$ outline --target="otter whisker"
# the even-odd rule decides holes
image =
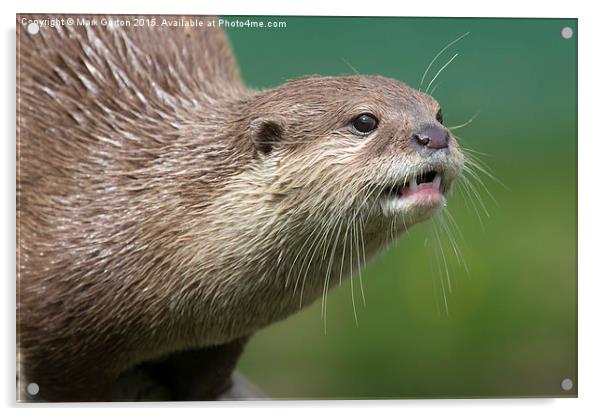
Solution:
[[[353,282],[353,243],[356,242],[356,247],[358,267],[357,270],[360,276],[360,285],[362,293],[362,297],[365,305],[365,299],[363,291],[363,285],[361,281],[361,268],[359,253],[359,244],[357,241],[357,219],[361,213],[361,209],[365,203],[378,188],[374,186],[370,189],[370,184],[362,186],[362,190],[368,188],[370,191],[366,195],[359,207],[355,211],[347,225],[343,239],[343,246],[339,276],[339,285],[341,285],[343,275],[345,258],[347,251],[347,240],[349,236],[349,268],[351,293],[353,309],[356,325],[359,325],[355,303],[355,296]]]
[[[459,188],[463,196],[467,206],[469,201],[472,206],[479,222],[483,230],[484,229],[484,225],[477,206],[473,199],[471,194],[468,189],[465,183],[468,180],[463,177],[462,176],[458,182],[460,188]]]
[[[337,231],[336,236],[331,248],[330,252],[330,256],[327,268],[326,277],[324,284],[322,300],[322,310],[321,315],[324,322],[324,330],[326,334],[327,297],[329,284],[333,261],[335,256],[336,248],[340,234],[343,223],[341,214],[339,215]]]
[[[451,279],[447,261],[443,247],[441,241],[440,235],[437,229],[438,228],[435,228],[437,236],[437,241],[442,258],[445,270],[447,280],[448,290],[451,295],[452,290]]]
[[[317,226],[312,229],[312,230],[307,238],[305,238],[303,243],[300,248],[296,248],[296,254],[291,265],[288,268],[287,275],[285,281],[285,287],[288,287],[289,282],[291,275],[295,269],[295,265],[300,256],[305,252],[305,257],[303,257],[302,263],[303,263],[307,257],[308,253],[310,252],[311,248],[315,243],[316,239],[320,237],[322,233],[323,227]],[[302,266],[299,268],[293,289],[293,297],[296,292],[298,285],[300,275],[303,269],[303,264],[300,265]],[[286,226],[292,219],[292,217],[289,217],[286,222]],[[311,244],[308,250],[304,250],[307,244]],[[320,218],[318,224],[322,224],[324,219]],[[308,221],[313,219],[313,215],[309,215]],[[300,305],[302,301],[302,294],[300,297]]]
[[[306,140],[300,140],[296,139],[294,142],[296,144],[309,144],[316,143],[316,139]],[[264,144],[275,145],[273,146],[282,144],[282,141],[275,141],[267,140],[263,140],[262,143]]]
[[[462,146],[463,151],[467,152],[470,154],[485,156],[490,156],[489,154],[478,151],[469,147],[464,144]],[[460,141],[464,140],[460,137],[456,135],[453,136]]]
[[[489,216],[482,198],[479,195],[477,186],[473,185],[471,179],[475,181],[477,185],[481,187],[492,201],[499,207],[499,203],[490,191],[487,186],[478,174],[479,173],[485,173],[491,179],[495,179],[496,182],[508,189],[504,184],[488,172],[487,169],[482,167],[479,162],[472,160],[475,156],[471,156],[466,158],[465,172],[468,174],[463,177],[463,181],[459,182],[466,188],[467,195],[469,192],[469,187],[473,194],[474,193],[475,197],[479,202],[487,216]]]
[[[439,276],[439,280],[443,297],[445,310],[446,315],[449,315],[449,310],[447,298],[447,294],[444,281],[443,272],[441,265],[441,258],[439,252],[435,248],[434,252]],[[437,240],[439,239],[439,235],[436,229],[431,222],[431,230]]]
[[[389,222],[388,230],[388,234],[387,236],[388,240],[388,244],[392,244],[394,240],[394,234],[393,227],[394,221],[393,221],[395,217],[393,217],[393,220]]]
[[[364,231],[364,227],[362,215],[357,215],[361,213],[363,208],[366,203],[374,194],[377,188],[376,186],[369,184],[363,187],[362,191],[367,188],[371,190],[367,193],[362,202],[357,209],[353,219],[357,217],[360,224],[359,231],[360,235],[360,239],[362,247],[362,253],[363,265],[367,264],[366,263],[365,242],[363,231]],[[366,306],[366,300],[364,291],[362,278],[361,267],[359,269],[359,275],[361,294],[364,307]],[[373,208],[369,208],[370,211]]]
[[[317,233],[313,239],[317,242],[309,260],[309,262],[306,268],[306,272],[303,278],[302,285],[302,291],[305,284],[305,280],[310,266],[313,261],[313,258],[320,248],[325,246],[328,239],[330,239],[336,229],[336,221],[342,217],[342,213],[334,212],[332,215],[319,218],[319,223],[323,226],[316,227],[312,233],[317,232]],[[325,259],[325,251],[323,251],[322,259],[320,261],[320,266]],[[316,212],[323,212],[317,209]],[[321,232],[326,229],[326,233]],[[300,301],[302,301],[302,293],[301,297]]]
[[[291,272],[295,269],[294,265],[301,254],[305,251],[305,256],[304,256],[296,278],[293,292],[294,295],[298,286],[299,280],[305,268],[305,274],[302,281],[300,300],[300,306],[302,306],[302,292],[304,288],[305,280],[307,275],[317,248],[323,244],[316,244],[318,241],[327,239],[328,233],[323,233],[324,228],[331,231],[333,229],[325,221],[323,217],[320,217],[317,222],[324,225],[320,227],[315,227],[306,239],[295,257],[287,275],[287,282]],[[305,246],[310,242],[310,247],[306,250],[304,250]],[[308,263],[307,261],[307,266],[305,266],[306,261],[311,252]],[[321,212],[321,210],[316,209],[316,217],[318,212]],[[313,245],[317,246],[312,250]],[[313,218],[314,214],[309,217]]]
[[[346,255],[347,239],[352,221],[348,221],[347,224],[343,239],[343,244],[341,260],[341,264],[339,272],[339,287],[342,283],[343,276],[345,257]]]
[[[465,162],[473,166],[482,173],[486,175],[490,179],[503,187],[507,190],[511,190],[501,180],[491,173],[492,169],[480,158],[477,155],[486,157],[491,156],[486,153],[480,152],[467,146],[463,143],[463,150],[466,151],[465,158]],[[453,135],[456,139],[465,140],[457,135]]]
[[[341,57],[341,60],[353,71],[355,75],[360,75],[359,71],[353,66],[352,66],[350,62],[344,58]]]
[[[450,220],[451,228],[452,230],[457,233],[462,241],[462,242],[466,243],[466,241],[463,234],[461,229],[457,223],[451,212],[446,208],[445,207],[442,211],[443,215],[448,216],[446,217]]]
[[[375,195],[378,188],[377,186],[369,183],[361,188],[361,190],[357,193],[361,194],[366,189],[370,190],[367,193],[361,203],[356,210],[354,217],[351,219],[354,220],[362,211],[362,209],[367,202]],[[368,211],[372,211],[373,205],[368,208]]]
[[[488,165],[481,160],[476,156],[470,154],[466,156],[465,160],[467,164],[475,168],[485,175],[490,179],[497,183],[503,187],[507,190],[511,189],[505,185],[502,181],[490,172],[491,169],[487,166]]]
[[[308,238],[304,241],[302,245],[297,251],[297,253],[294,258],[292,263],[289,268],[285,282],[285,287],[288,287],[289,278],[291,274],[295,269],[295,265],[299,257],[304,251],[305,246],[312,241],[312,237],[320,231],[320,227],[315,227],[310,234]],[[298,281],[298,276],[293,289],[293,297],[296,292],[297,285]]]
[[[441,308],[438,296],[438,291],[436,282],[435,269],[435,264],[437,261],[433,262],[428,260],[427,263],[430,267],[431,275],[431,280],[433,291],[436,308],[438,313],[441,314]],[[430,247],[429,237],[427,236],[424,241],[424,248],[427,249]],[[434,232],[432,228],[432,224],[430,224],[429,231],[429,235],[434,238]],[[434,258],[437,259],[437,257]]]
[[[363,306],[366,307],[367,304],[364,290],[363,281],[361,270],[360,269],[359,277],[361,294]],[[362,246],[363,265],[365,266],[366,265],[365,244],[363,235],[363,231],[360,227],[360,239]],[[363,221],[362,223],[361,227],[363,227]]]
[[[454,238],[452,234],[450,233],[446,223],[445,224],[445,219],[442,214],[436,216],[435,226],[440,230],[447,235],[450,246],[455,255],[457,261],[459,265],[462,265],[461,256],[458,249]]]
[[[319,265],[320,269],[326,258],[326,254],[328,247],[328,242],[334,234],[336,228],[336,224],[331,224],[334,222],[332,218],[327,218],[330,220],[324,222],[330,222],[324,226],[329,230],[325,233],[321,233],[322,237],[319,241],[314,250],[315,251],[312,255],[312,260],[314,255],[320,252],[322,253],[320,257]],[[302,300],[302,296],[305,283],[305,280],[307,276],[307,269],[306,274],[303,279],[302,286],[300,303]],[[338,217],[338,215],[334,215],[331,217]]]
[[[353,240],[351,240],[350,249],[350,277],[351,297],[352,305],[354,316],[356,327],[359,327],[357,312],[355,302],[354,290],[353,279],[353,243],[352,245]],[[355,220],[353,223],[353,232],[354,236],[357,233]],[[358,263],[358,273],[360,270],[360,266]]]
[[[483,211],[488,218],[490,216],[488,211],[484,203],[480,194],[479,194],[477,189],[473,184],[468,176],[462,176],[462,181],[473,193],[477,202],[479,202],[480,206],[482,207]]]
[[[445,69],[447,67],[452,63],[459,54],[457,53],[451,57],[447,62],[435,75],[431,81],[428,85],[425,91],[428,95],[429,89],[432,84]]]
[[[424,80],[430,69],[435,62],[438,58],[440,56],[448,49],[456,43],[465,37],[470,34],[470,32],[466,32],[454,40],[449,43],[445,46],[436,54],[427,67],[422,76],[420,81],[420,85],[418,90],[421,91]]]
[[[356,219],[360,224],[360,233],[362,234],[361,238],[363,257],[363,265],[365,265],[366,261],[365,249],[363,233],[363,222],[361,214],[363,207],[370,198],[379,191],[382,192],[383,186],[379,189],[379,187],[369,183],[361,188],[360,195],[364,190],[368,189],[365,196],[357,209],[351,219],[355,230],[356,246],[358,266],[358,270],[361,294],[364,307],[366,306],[365,292],[364,292],[362,276],[362,267],[359,252],[359,243],[356,242],[359,237],[359,234],[357,230],[357,226]],[[355,295],[353,289],[353,283],[351,282],[352,297],[352,301],[354,312],[354,316],[356,320],[356,324],[358,324],[357,313],[355,305]],[[351,269],[351,280],[353,279],[353,268],[351,264],[350,271]],[[352,259],[350,259],[350,260],[352,264]]]
[[[468,267],[463,255],[454,235],[452,230],[447,223],[444,216],[439,217],[440,224],[447,235],[449,239],[450,244],[458,262],[458,265],[462,266],[468,274]],[[452,215],[448,212],[447,213],[448,215]],[[442,211],[445,212],[446,210]]]
[[[443,82],[440,82],[436,84],[431,91],[430,94],[431,95],[433,96],[435,92],[438,88]]]
[[[322,233],[324,227],[316,227],[320,232],[313,238],[313,242],[306,254],[306,258],[311,251],[311,255],[307,261],[307,266],[302,265],[300,269],[300,274],[305,267],[305,272],[302,280],[300,293],[299,300],[299,306],[302,307],[303,295],[305,284],[306,279],[310,269],[312,265],[315,254],[319,251],[320,246],[322,246],[324,241],[329,233]],[[300,277],[298,275],[297,279]]]
[[[407,232],[408,231],[408,227],[405,220],[405,216],[402,212],[402,221],[404,226],[404,230]],[[408,181],[409,177],[409,173],[406,173],[405,177],[404,178],[404,183]]]
[[[468,120],[465,122],[459,125],[448,127],[448,130],[452,130],[451,131],[462,128],[466,126],[471,124],[479,115],[480,114],[480,110],[479,110]],[[432,93],[434,90],[430,93],[432,94]]]
[[[366,265],[364,244],[363,239],[363,233],[362,229],[363,225],[362,219],[361,215],[358,219],[358,226],[356,229],[356,244],[358,267],[358,274],[362,299],[365,308],[366,304],[363,287],[362,272],[362,268]],[[360,241],[362,245],[362,251],[363,257],[360,257]]]
[[[488,188],[477,174],[471,168],[469,163],[468,165],[470,166],[465,166],[465,170],[468,175],[476,181],[478,185],[480,185],[495,204],[499,206],[499,204]]]

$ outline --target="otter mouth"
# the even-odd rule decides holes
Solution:
[[[420,173],[403,183],[396,184],[385,188],[382,194],[385,196],[403,199],[413,197],[420,197],[439,196],[445,193],[445,189],[443,179],[443,175],[440,171],[432,170]]]

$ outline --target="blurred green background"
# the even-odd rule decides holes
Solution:
[[[434,96],[442,104],[447,126],[462,124],[479,111],[478,117],[470,125],[454,131],[462,144],[487,155],[480,157],[507,188],[481,174],[481,178],[498,204],[480,187],[480,193],[489,215],[456,190],[448,206],[464,236],[455,235],[469,271],[459,264],[447,237],[441,235],[451,282],[451,292],[430,224],[417,225],[389,251],[369,265],[363,274],[367,306],[358,303],[358,327],[354,322],[349,281],[329,294],[326,334],[320,316],[320,299],[311,307],[255,334],[241,360],[239,368],[273,398],[346,398],[576,396],[577,383],[577,96],[577,19],[506,19],[251,17],[253,21],[284,20],[288,27],[277,29],[236,28],[228,31],[244,79],[251,88],[270,88],[292,78],[310,74],[337,75],[354,73],[345,60],[362,74],[378,74],[404,81],[417,89],[424,70],[442,47],[467,31],[471,34],[454,45],[434,64],[425,84],[456,53],[460,54],[439,76]],[[565,377],[576,382],[572,391],[564,392],[559,385]],[[569,25],[575,33],[571,39],[563,39],[560,29]]]

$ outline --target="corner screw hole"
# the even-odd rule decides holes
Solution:
[[[38,394],[40,389],[38,384],[36,383],[29,383],[27,386],[27,393],[32,396],[34,396]]]
[[[38,33],[40,29],[40,28],[39,24],[35,22],[32,22],[27,25],[27,32],[32,35],[34,35]]]
[[[567,391],[567,392],[572,390],[573,388],[573,383],[572,379],[568,378],[566,378],[561,381],[561,386],[562,390]]]
[[[573,36],[573,30],[572,28],[567,26],[568,27],[563,27],[561,30],[561,36],[565,39],[571,39]]]

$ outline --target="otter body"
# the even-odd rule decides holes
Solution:
[[[258,329],[287,316],[315,300],[341,278],[350,276],[410,226],[437,213],[463,164],[462,154],[448,130],[439,123],[437,102],[398,81],[379,77],[310,77],[291,81],[269,91],[254,91],[243,86],[225,35],[216,28],[44,27],[34,36],[18,23],[18,130],[17,215],[18,251],[17,336],[23,379],[40,385],[40,396],[47,400],[108,400],[119,375],[136,365],[191,351],[225,351],[223,359],[202,360],[198,368],[214,383],[205,396],[212,399],[222,390],[246,339]]]

